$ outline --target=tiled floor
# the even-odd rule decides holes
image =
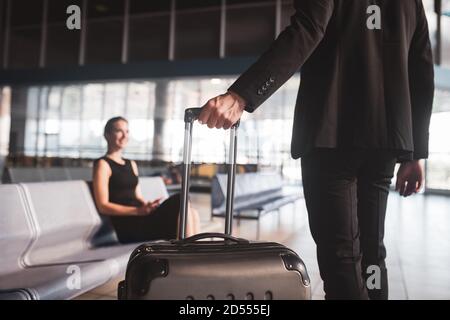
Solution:
[[[404,300],[409,299],[450,299],[450,197],[440,196],[429,196],[419,195],[405,199],[392,193],[389,199],[386,227],[387,266],[389,271],[390,299]],[[313,299],[323,299],[324,294],[316,260],[315,245],[311,237],[307,223],[306,209],[303,199],[294,204],[284,207],[279,213],[275,212],[263,216],[259,222],[259,239],[283,243],[298,252],[306,264],[312,283]],[[192,201],[199,210],[203,224],[210,231],[221,231],[224,219],[216,218],[211,221],[209,213],[210,204],[208,195],[198,194],[192,194]],[[101,287],[95,289],[76,299],[116,299],[117,283],[122,279],[118,278]],[[234,235],[251,239],[257,239],[258,221],[243,220],[239,223],[235,221],[233,229]]]

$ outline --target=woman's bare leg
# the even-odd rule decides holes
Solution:
[[[200,232],[199,223],[199,215],[197,210],[193,208],[191,208],[190,212],[189,223],[191,224],[190,229],[190,230],[192,233],[192,235],[197,234]]]
[[[198,211],[191,206],[190,202],[188,202],[188,212],[186,220],[186,237],[189,237],[196,234],[200,233],[200,219]],[[178,224],[179,226],[180,220],[180,219],[179,219]]]
[[[188,208],[187,227],[186,235],[188,236],[188,237],[196,234],[199,233],[199,218],[198,211],[192,207],[190,203],[189,202]]]

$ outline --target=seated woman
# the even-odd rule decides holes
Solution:
[[[138,180],[138,168],[134,161],[122,158],[122,153],[128,142],[128,121],[121,117],[116,117],[109,120],[104,129],[104,136],[108,144],[108,149],[105,156],[96,160],[94,164],[93,183],[94,196],[97,207],[101,214],[110,216],[111,222],[121,243],[142,242],[159,239],[177,239],[180,205],[180,194],[172,196],[160,204],[160,198],[149,202],[144,199],[141,193]],[[187,220],[186,237],[199,233],[199,219],[198,212],[189,205]]]

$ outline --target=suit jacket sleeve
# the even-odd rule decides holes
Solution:
[[[434,72],[433,59],[427,21],[422,1],[417,1],[418,9],[416,29],[411,44],[409,54],[409,78],[411,102],[413,139],[414,145],[414,159],[424,159],[428,158],[429,129],[434,96]]]
[[[296,12],[291,18],[291,23],[278,37],[270,47],[248,70],[243,73],[228,90],[238,93],[246,102],[246,112],[252,112],[255,110],[290,78],[310,56],[321,41],[324,35],[334,9],[334,0],[295,0],[294,4]]]

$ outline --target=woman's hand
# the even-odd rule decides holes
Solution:
[[[139,216],[144,216],[149,215],[152,211],[152,209],[146,204],[145,204],[138,207],[136,209],[136,214]]]
[[[142,203],[140,207],[137,207],[137,215],[139,216],[143,216],[148,215],[155,211],[158,206],[159,208],[160,202],[162,198],[159,198],[153,201],[150,201],[146,203]]]
[[[158,206],[159,208],[160,202],[162,198],[159,198],[153,201],[148,202],[147,205],[150,208],[151,212],[155,210]]]

